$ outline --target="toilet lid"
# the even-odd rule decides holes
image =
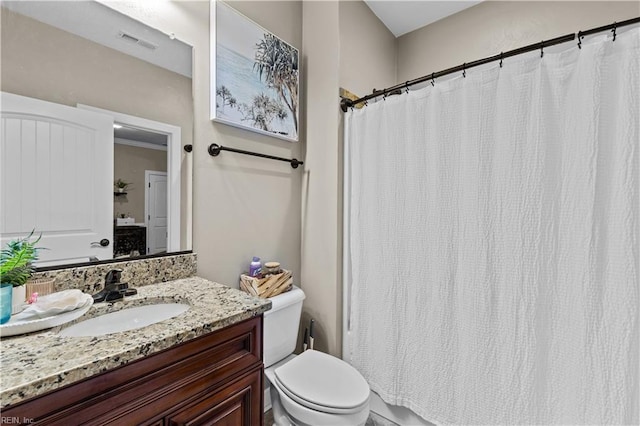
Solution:
[[[346,362],[327,354],[312,350],[307,350],[287,363],[275,369],[275,376],[282,390],[295,401],[310,408],[327,412],[342,413],[360,409],[368,401],[370,392],[368,384],[358,371]]]

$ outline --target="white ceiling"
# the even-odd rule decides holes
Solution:
[[[477,1],[459,1],[455,0],[443,1],[419,0],[410,1],[402,0],[364,0],[365,2],[374,13],[396,37],[400,36],[480,3],[483,0]]]
[[[94,1],[12,1],[2,0],[2,6],[39,21],[127,54],[191,78],[192,59],[191,61],[192,50],[190,46],[163,33],[147,26],[106,6]],[[154,45],[156,49],[149,49],[118,36],[122,32],[128,34]]]

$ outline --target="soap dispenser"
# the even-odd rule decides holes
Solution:
[[[262,265],[259,257],[253,257],[252,261],[250,265],[249,274],[249,276],[254,277],[258,276],[261,273]]]

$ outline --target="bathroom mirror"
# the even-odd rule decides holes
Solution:
[[[192,155],[188,149],[193,138],[192,47],[95,1],[1,1],[1,59],[0,90],[2,94],[2,170],[0,224],[1,243],[28,235],[33,230],[41,236],[38,268],[187,251],[191,249],[191,201]]]

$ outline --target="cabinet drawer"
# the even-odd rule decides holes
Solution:
[[[231,326],[120,367],[3,410],[3,416],[29,417],[46,424],[68,425],[71,420],[75,424],[125,424],[141,423],[153,419],[159,420],[158,415],[174,409],[194,396],[220,386],[254,368],[262,368],[262,317],[260,316]]]
[[[262,405],[261,401],[262,387],[262,369],[258,369],[232,382],[213,393],[205,395],[176,412],[166,417],[164,424],[170,426],[196,426],[205,425],[228,426],[250,426],[262,424]]]

